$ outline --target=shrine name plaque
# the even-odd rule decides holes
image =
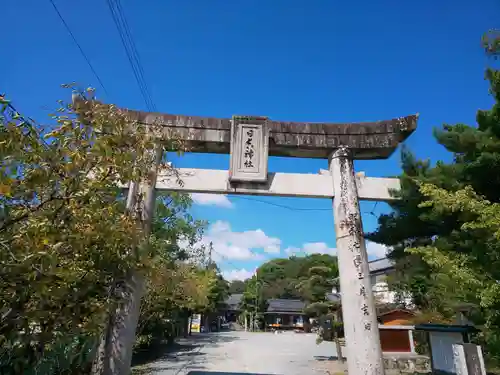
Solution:
[[[257,182],[262,183],[267,181],[269,129],[267,117],[249,116],[233,116],[231,126],[230,163],[230,169],[229,178],[230,182]]]

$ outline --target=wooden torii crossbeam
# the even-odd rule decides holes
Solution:
[[[224,119],[173,115],[125,110],[131,118],[142,124],[162,124],[166,135],[176,134],[192,152],[230,154],[230,170],[179,169],[179,177],[159,173],[155,189],[208,193],[333,198],[333,207],[339,267],[344,329],[346,339],[348,370],[349,374],[382,375],[384,370],[375,305],[370,280],[367,256],[359,207],[359,200],[387,201],[394,199],[390,190],[399,188],[399,180],[393,179],[365,177],[354,172],[353,159],[385,159],[416,129],[418,115],[368,123],[306,123],[274,121],[262,116],[236,116]],[[329,171],[312,174],[268,173],[268,156],[280,156],[329,159]]]
[[[184,141],[188,143],[191,152],[229,154],[231,147],[231,131],[234,117],[238,123],[258,121],[267,123],[269,144],[268,149],[268,156],[280,156],[327,159],[333,150],[343,146],[349,146],[354,159],[384,159],[389,157],[401,142],[405,140],[417,127],[418,114],[382,121],[358,123],[318,123],[274,121],[261,116],[235,116],[231,118],[217,118],[163,114],[130,110],[126,110],[131,118],[143,124],[160,124],[168,131],[173,131]]]

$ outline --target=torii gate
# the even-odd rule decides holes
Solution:
[[[399,180],[390,178],[372,178],[359,174],[355,175],[353,159],[385,159],[416,129],[418,115],[370,123],[349,123],[345,124],[282,122],[259,116],[235,116],[225,119],[170,115],[127,110],[130,117],[143,124],[162,124],[168,132],[173,132],[189,145],[191,152],[230,154],[230,170],[179,169],[181,185],[176,177],[159,173],[156,184],[156,189],[186,192],[329,198],[333,199],[333,206],[343,312],[347,351],[348,372],[354,375],[383,375],[384,370],[375,305],[370,283],[368,263],[358,200],[385,201],[393,200],[389,190],[399,189]],[[314,158],[329,158],[329,171],[313,174],[268,173],[268,156],[280,156]]]

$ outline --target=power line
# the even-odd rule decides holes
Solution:
[[[305,208],[295,207],[284,205],[283,205],[252,197],[246,197],[233,195],[232,197],[237,199],[241,199],[245,200],[254,201],[262,203],[281,208],[287,209],[293,211],[327,211],[332,212],[332,208]],[[375,210],[379,202],[377,201],[374,205],[373,209],[369,212],[362,212],[362,214],[367,214],[375,216]]]
[[[100,77],[94,68],[88,57],[79,43],[62,15],[58,9],[54,1],[53,0],[49,0],[60,19],[67,31],[70,35],[73,40],[73,41],[78,48],[83,57],[102,88],[104,92],[108,97],[109,95],[106,88],[103,83]]]
[[[376,201],[371,211],[366,214],[369,214],[373,216],[376,217],[375,210],[379,202],[378,200],[377,203]]]
[[[252,201],[254,201],[286,209],[294,211],[332,211],[332,209],[330,208],[307,208],[293,207],[285,205],[274,203],[256,198],[251,197],[233,196],[234,198]]]
[[[241,270],[241,266],[238,266],[231,262],[227,256],[219,252],[213,248],[211,249],[222,258],[224,262],[226,262],[233,267],[234,270],[239,271]],[[255,274],[257,277],[257,271],[256,269]],[[250,252],[252,252],[251,249]]]
[[[241,269],[240,268],[240,267],[235,265],[235,264],[231,262],[227,256],[219,252],[213,248],[212,247],[213,252],[217,254],[222,258],[223,258],[225,262],[226,262],[232,266],[237,270]]]
[[[137,49],[131,33],[129,25],[122,8],[121,4],[121,0],[114,0],[118,10],[118,14],[120,17],[124,26],[124,29],[132,47],[133,57],[137,64],[138,72],[142,78],[143,86],[148,97],[150,103],[153,110],[156,111],[156,107],[152,99],[149,89],[147,85],[147,81],[145,79],[145,75],[139,53]]]
[[[150,111],[156,112],[156,107],[153,101],[146,81],[144,75],[144,70],[141,63],[139,54],[132,36],[127,20],[120,2],[120,0],[106,0],[113,19],[118,31],[122,44],[124,48],[138,86],[147,108]]]

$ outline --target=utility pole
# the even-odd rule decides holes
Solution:
[[[210,241],[209,248],[208,261],[208,265],[211,266],[212,264],[212,253],[213,243],[211,242]]]
[[[256,272],[256,281],[255,290],[256,294],[255,303],[255,311],[254,316],[253,329],[256,330],[255,328],[256,326],[258,309],[259,305],[259,282],[258,277]]]
[[[256,325],[259,308],[260,298],[259,291],[260,281],[258,277],[258,268],[256,268],[255,271],[256,282],[255,285],[255,302],[254,317],[253,326],[252,326],[254,330]]]

